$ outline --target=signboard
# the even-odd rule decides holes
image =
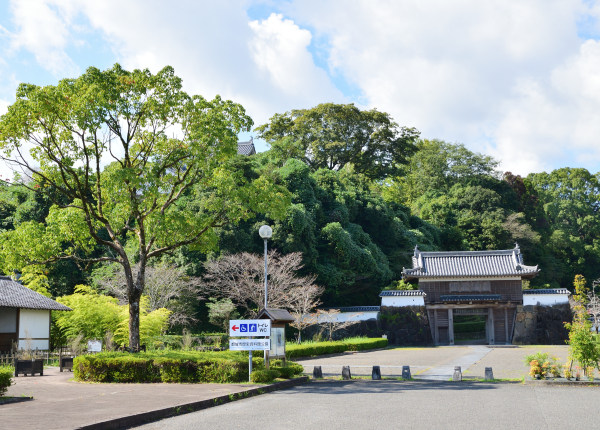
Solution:
[[[270,339],[229,339],[229,350],[246,350],[250,351],[257,350],[270,350]]]
[[[102,348],[102,342],[94,339],[95,340],[89,340],[87,346],[87,351],[90,352],[101,352]]]
[[[272,358],[281,357],[285,357],[285,336],[284,327],[273,327],[271,331],[271,341],[272,339],[269,355]]]
[[[260,336],[269,337],[271,329],[271,321],[267,319],[258,319],[254,320],[229,320],[229,337],[245,337]]]

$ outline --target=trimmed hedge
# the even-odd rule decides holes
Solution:
[[[74,359],[73,371],[75,379],[82,381],[101,382],[135,382],[139,383],[156,382],[183,383],[239,383],[248,381],[248,358],[247,353],[239,352],[154,351],[137,353],[133,354],[124,352],[110,352],[79,356]],[[300,374],[303,370],[302,366],[295,363],[290,363],[288,367],[274,369],[274,374]],[[253,367],[260,371],[263,366],[263,359],[257,356],[253,361]],[[281,370],[289,368],[293,370]]]
[[[14,374],[14,367],[5,365],[0,367],[0,396],[2,396],[6,393],[8,388],[12,385],[12,378]]]
[[[253,370],[250,376],[250,381],[253,383],[268,383],[272,382],[276,378],[280,376],[279,371],[272,369],[268,370],[264,369]]]
[[[340,353],[348,351],[358,351],[381,348],[387,347],[388,343],[387,339],[381,338],[353,338],[340,341],[310,342],[299,344],[286,344],[286,357],[291,358],[323,355],[325,354]]]

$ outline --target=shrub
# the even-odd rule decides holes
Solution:
[[[350,338],[340,341],[308,342],[300,344],[290,345],[286,345],[286,357],[291,358],[309,356],[313,356],[351,351],[359,351],[386,347],[388,343],[387,339],[379,338]]]
[[[279,376],[279,372],[276,370],[257,369],[252,372],[250,376],[250,380],[254,383],[267,383],[272,382],[275,378]]]
[[[12,378],[14,374],[14,368],[11,366],[0,366],[0,396],[3,396],[6,392],[8,388],[12,385]]]
[[[74,360],[74,375],[77,380],[99,382],[140,382],[199,383],[236,383],[248,381],[248,359],[246,354],[242,352],[155,351],[132,354],[123,352],[106,352],[93,355],[78,356]],[[289,365],[273,369],[272,378],[302,373],[303,367],[296,363],[287,363]],[[253,366],[259,371],[263,365],[262,359],[256,358],[253,362]]]
[[[530,371],[529,373],[532,378],[543,379],[549,376],[560,377],[561,373],[560,370],[561,366],[557,357],[549,357],[548,353],[538,352],[537,353],[528,355],[524,358],[525,363],[530,366]]]

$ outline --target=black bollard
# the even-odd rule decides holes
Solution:
[[[406,380],[410,380],[412,378],[411,375],[410,366],[406,366],[408,365],[402,367],[402,379]]]
[[[372,379],[375,380],[381,380],[381,375],[380,366],[373,366],[372,371]]]

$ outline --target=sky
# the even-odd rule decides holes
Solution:
[[[594,173],[600,172],[600,0],[450,0],[170,0],[0,0],[0,115],[14,101],[17,85],[22,82],[44,85],[56,84],[60,79],[77,77],[91,66],[106,70],[118,61],[125,69],[148,68],[154,73],[167,65],[173,66],[188,93],[211,98],[218,94],[243,105],[257,126],[265,123],[276,113],[313,107],[324,102],[353,103],[358,107],[388,112],[400,126],[415,127],[424,138],[464,144],[469,150],[490,155],[500,162],[500,169],[522,175],[567,167],[583,167]],[[258,151],[269,149],[265,142],[256,141]]]

